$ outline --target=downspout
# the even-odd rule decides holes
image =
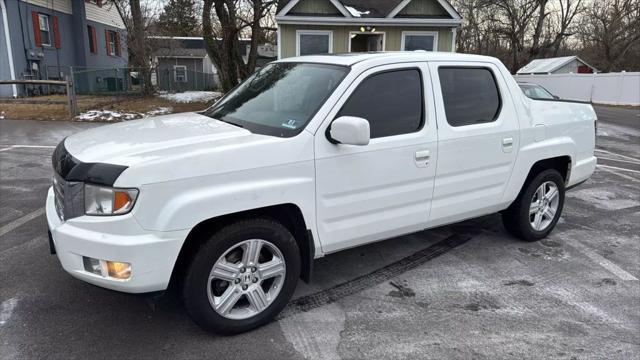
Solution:
[[[282,48],[283,44],[281,43],[282,39],[281,32],[282,30],[279,23],[277,26],[277,50],[277,60],[280,60],[282,57]]]
[[[452,34],[451,51],[455,53],[456,51],[456,46],[457,28],[455,27],[451,29]]]
[[[0,0],[0,6],[2,13],[7,51],[9,64],[11,80],[16,80],[13,59],[13,55],[10,34],[9,30],[7,12],[4,0]],[[12,84],[13,97],[17,98],[17,84]]]

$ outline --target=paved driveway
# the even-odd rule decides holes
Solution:
[[[106,290],[75,280],[62,270],[56,257],[49,255],[42,206],[51,175],[50,156],[54,145],[67,135],[97,125],[61,122],[0,121],[0,359],[58,358],[62,359],[115,358],[139,359],[178,358],[245,359],[307,359],[524,358],[630,359],[640,357],[640,121],[637,110],[597,108],[600,118],[598,146],[600,165],[590,182],[568,193],[564,215],[549,239],[536,243],[523,243],[505,234],[497,215],[405,236],[327,256],[316,263],[315,281],[310,285],[300,284],[298,292],[279,320],[253,332],[232,337],[220,337],[201,331],[188,317],[174,294],[157,297],[127,295]]]

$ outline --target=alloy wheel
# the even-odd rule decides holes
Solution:
[[[286,273],[286,268],[284,258],[280,250],[270,242],[260,239],[251,239],[240,242],[231,247],[219,258],[211,269],[207,284],[207,292],[210,304],[217,313],[226,318],[237,320],[250,318],[257,315],[266,309],[276,298],[282,287]]]
[[[529,212],[529,218],[530,224],[535,231],[543,231],[548,228],[555,218],[559,204],[559,191],[557,185],[551,181],[547,181],[540,185],[532,197]]]

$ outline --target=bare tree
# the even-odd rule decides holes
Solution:
[[[540,54],[541,50],[540,41],[543,34],[546,19],[549,14],[547,11],[547,4],[550,2],[547,0],[537,0],[538,6],[538,14],[535,27],[534,26],[532,37],[532,42],[531,46],[529,50],[529,59],[534,59]]]
[[[277,2],[273,0],[204,0],[202,21],[203,29],[203,35],[208,53],[218,71],[223,91],[228,91],[252,73],[255,69],[258,55],[257,54],[258,45],[263,36],[264,29],[262,25],[263,19],[268,16]],[[250,34],[251,38],[249,50],[245,60],[243,59],[240,38],[244,34]]]
[[[454,3],[457,9],[462,15],[465,22],[463,26],[459,30],[457,36],[457,51],[462,52],[466,52],[479,54],[483,54],[483,43],[485,40],[486,31],[488,17],[485,11],[488,3],[484,0],[459,0]]]
[[[454,3],[464,19],[464,23],[458,34],[457,43],[457,51],[489,55],[498,57],[515,73],[523,63],[536,58],[551,56],[557,56],[566,39],[573,35],[576,31],[575,26],[584,9],[583,0],[458,0]]]
[[[623,70],[622,63],[631,62],[626,56],[640,48],[640,0],[600,0],[592,3],[587,9],[585,16],[582,18],[580,36],[582,43],[582,52],[593,61],[594,65],[604,71]],[[639,65],[635,58],[635,66]]]
[[[532,37],[532,43],[529,52],[529,61],[539,57],[558,56],[560,47],[565,39],[573,35],[573,31],[572,26],[576,17],[584,11],[582,0],[554,0],[550,1],[540,0],[539,13],[534,31]],[[551,5],[550,11],[547,5]]]
[[[574,26],[576,17],[580,16],[585,10],[584,5],[582,0],[558,0],[560,11],[556,13],[556,18],[555,35],[552,40],[546,46],[547,49],[552,49],[552,56],[558,56],[560,47],[565,39],[575,34]]]
[[[510,69],[514,73],[519,69],[521,62],[521,58],[525,48],[526,35],[530,29],[533,16],[539,8],[540,4],[540,0],[493,0],[492,4],[491,21],[498,25],[497,32],[509,42],[509,48],[511,57],[508,63]]]
[[[148,94],[153,93],[153,87],[151,83],[151,61],[150,57],[151,51],[151,42],[148,41],[148,36],[149,28],[153,22],[159,6],[159,2],[151,1],[147,1],[142,4],[140,0],[113,0],[113,3],[123,20],[127,31],[127,43],[130,61],[133,66],[139,70],[143,86],[143,93]]]

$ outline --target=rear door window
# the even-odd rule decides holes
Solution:
[[[438,70],[447,122],[452,126],[457,127],[492,122],[497,119],[501,108],[501,99],[497,84],[493,73],[490,69],[481,67],[477,68],[463,67],[440,67]]]

